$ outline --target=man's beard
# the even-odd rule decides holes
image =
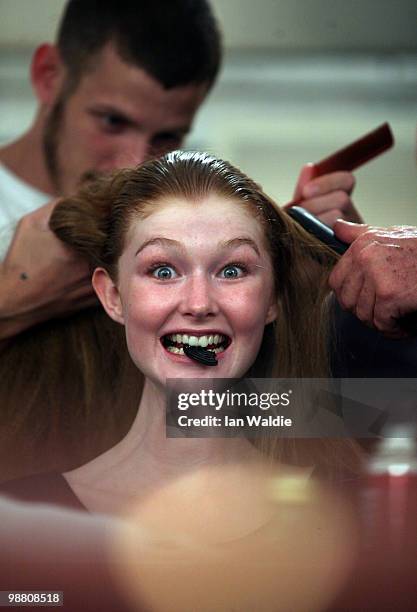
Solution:
[[[59,134],[62,123],[63,113],[65,106],[65,98],[61,95],[56,102],[47,118],[43,134],[43,149],[45,161],[50,180],[54,188],[58,194],[62,193],[61,171],[58,156]]]
[[[45,126],[42,138],[42,142],[44,157],[49,177],[54,189],[58,195],[69,195],[64,193],[64,187],[62,181],[62,169],[60,165],[58,152],[59,144],[59,135],[62,130],[62,126],[66,101],[68,97],[64,92],[58,99],[46,120]],[[100,177],[105,175],[105,173],[91,169],[83,172],[76,182],[77,187],[83,185]]]

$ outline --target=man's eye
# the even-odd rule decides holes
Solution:
[[[119,131],[124,128],[128,125],[128,121],[123,116],[115,114],[103,114],[105,115],[100,115],[100,119],[103,126],[107,131],[111,131],[115,132]]]
[[[161,280],[170,280],[176,277],[177,275],[175,269],[170,266],[159,266],[152,271],[152,274],[156,279]]]
[[[241,265],[235,264],[231,264],[224,267],[221,272],[221,276],[224,278],[229,279],[233,279],[243,277],[246,272],[247,271],[245,267]]]

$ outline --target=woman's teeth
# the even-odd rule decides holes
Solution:
[[[228,338],[221,334],[199,336],[195,336],[186,334],[172,334],[165,337],[164,345],[169,352],[180,355],[184,355],[183,345],[186,345],[205,348],[217,354],[225,350]],[[175,343],[175,345],[169,344],[171,343]]]
[[[179,344],[187,344],[190,346],[200,346],[204,348],[210,345],[217,345],[225,341],[227,339],[222,335],[198,336],[200,337],[184,334],[173,334],[168,336],[168,339]]]

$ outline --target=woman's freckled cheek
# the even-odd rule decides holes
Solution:
[[[166,319],[175,309],[175,292],[167,290],[167,287],[161,286],[147,279],[143,282],[137,282],[134,287],[131,287],[128,296],[127,304],[125,308],[126,313],[125,322],[128,328],[128,333],[134,333],[134,330],[148,331],[153,333],[159,337],[158,330],[165,323]]]
[[[259,317],[263,317],[265,313],[258,308],[254,307],[254,304],[259,304],[259,293],[261,290],[257,283],[250,287],[236,287],[229,297],[224,302],[225,313],[228,314],[236,332],[240,332],[251,335],[254,328],[258,322]]]

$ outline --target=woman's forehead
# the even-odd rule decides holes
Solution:
[[[154,232],[174,234],[184,237],[188,234],[202,234],[208,237],[213,235],[224,236],[244,232],[252,235],[254,239],[263,242],[264,234],[261,224],[251,213],[247,206],[239,201],[212,194],[201,199],[169,198],[158,201],[154,206],[152,211],[146,217],[133,215],[131,219],[129,231],[130,236],[147,237]]]

